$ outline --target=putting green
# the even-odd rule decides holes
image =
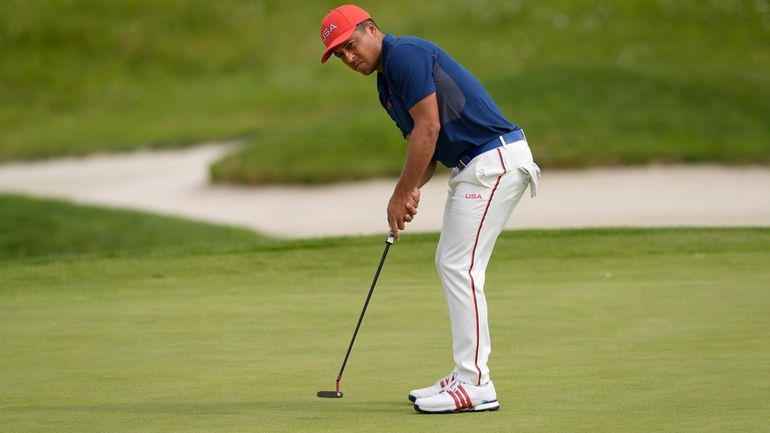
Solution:
[[[418,416],[405,399],[410,388],[426,385],[451,368],[449,328],[443,296],[432,264],[436,235],[407,235],[390,252],[343,379],[344,399],[317,399],[317,390],[331,389],[384,244],[380,237],[272,243],[202,251],[143,251],[118,256],[92,255],[10,260],[0,263],[0,431],[14,432],[468,432],[765,432],[770,414],[770,229],[699,230],[623,230],[506,232],[500,241],[486,278],[493,348],[490,365],[501,404],[500,412],[449,416]]]

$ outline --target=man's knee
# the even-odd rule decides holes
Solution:
[[[436,251],[435,260],[435,264],[438,271],[441,275],[448,276],[460,276],[467,274],[469,263],[464,263],[468,261],[463,259],[457,255],[440,248]]]

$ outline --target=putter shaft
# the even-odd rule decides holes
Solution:
[[[336,391],[339,393],[341,379],[348,360],[352,348],[360,328],[364,316],[371,298],[386,257],[390,247],[394,243],[394,238],[393,234],[389,233],[387,238],[385,247],[370,288],[356,326],[338,375],[336,381]]]

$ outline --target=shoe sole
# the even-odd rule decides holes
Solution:
[[[414,407],[417,412],[425,414],[450,414],[472,412],[499,411],[500,406],[497,400],[493,400],[495,401],[486,402],[474,407],[461,410],[430,411],[424,410],[415,404]]]

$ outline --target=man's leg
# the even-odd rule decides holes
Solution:
[[[454,357],[458,379],[469,384],[481,385],[489,382],[489,371],[487,364],[491,349],[487,317],[487,305],[484,293],[485,271],[497,238],[530,181],[530,175],[519,167],[529,167],[534,164],[526,142],[521,141],[488,152],[476,158],[462,171],[455,170],[450,180],[441,236],[437,250],[436,263],[447,300],[452,330]]]

